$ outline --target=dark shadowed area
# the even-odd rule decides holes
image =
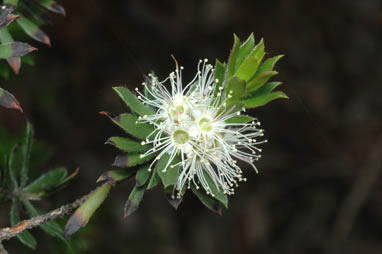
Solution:
[[[197,60],[207,58],[214,63],[216,58],[225,62],[232,45],[234,32],[243,40],[253,31],[257,42],[264,37],[267,56],[286,54],[275,67],[279,73],[274,79],[284,83],[280,88],[289,96],[290,100],[277,100],[250,112],[261,121],[268,143],[263,145],[262,159],[258,163],[259,174],[248,168],[245,174],[249,181],[242,183],[230,200],[230,208],[218,216],[207,209],[189,192],[177,212],[169,205],[162,189],[158,187],[145,193],[143,202],[137,211],[126,219],[123,218],[123,206],[134,183],[127,181],[117,186],[86,227],[72,237],[73,248],[69,250],[65,245],[35,229],[31,231],[37,236],[38,246],[35,252],[21,245],[16,238],[4,243],[9,253],[71,253],[99,254],[103,253],[230,254],[296,254],[315,253],[382,254],[382,107],[381,34],[382,18],[381,3],[377,0],[304,1],[300,0],[248,1],[220,0],[173,1],[123,0],[106,1],[96,0],[67,0],[61,1],[67,12],[67,17],[52,15],[52,24],[44,27],[52,42],[52,49],[33,41],[27,42],[40,50],[33,52],[35,67],[23,65],[19,74],[1,81],[1,86],[15,95],[22,106],[28,119],[34,124],[36,137],[52,149],[53,156],[42,169],[65,166],[70,170],[81,167],[79,175],[68,187],[45,200],[41,206],[48,210],[73,201],[96,187],[96,179],[110,168],[118,149],[103,144],[110,136],[124,135],[109,119],[97,112],[106,111],[116,115],[128,109],[111,88],[117,85],[125,85],[132,89],[140,85],[144,76],[153,70],[163,80],[175,67],[171,54],[184,66],[184,80],[191,80],[196,72]],[[0,108],[0,127],[17,136],[25,126],[25,116],[18,112]],[[2,205],[0,209],[0,228],[9,225],[9,205]]]

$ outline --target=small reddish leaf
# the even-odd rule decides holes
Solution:
[[[10,93],[0,88],[0,105],[7,108],[11,108],[19,110],[20,112],[24,112],[23,111],[19,103],[15,97]]]
[[[13,58],[8,58],[7,61],[8,63],[16,74],[18,74],[20,70],[21,66],[21,58],[19,57],[11,57]]]

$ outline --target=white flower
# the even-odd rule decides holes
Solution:
[[[230,107],[226,102],[230,95],[225,96],[223,87],[216,87],[218,80],[214,80],[214,68],[205,60],[198,63],[198,71],[193,80],[183,87],[182,82],[182,73],[183,67],[178,68],[170,74],[168,78],[160,82],[153,75],[149,75],[151,79],[151,85],[144,83],[147,97],[136,89],[139,94],[138,98],[145,104],[154,107],[156,114],[140,117],[138,121],[150,123],[157,128],[141,144],[152,144],[153,148],[145,152],[142,156],[157,153],[156,157],[149,167],[150,171],[154,164],[166,153],[171,156],[163,172],[169,167],[171,162],[176,156],[180,157],[178,177],[176,188],[179,196],[184,187],[190,188],[193,183],[198,190],[201,185],[208,194],[214,196],[211,184],[226,194],[233,194],[238,182],[247,180],[242,176],[242,171],[237,164],[239,160],[248,163],[258,172],[253,162],[260,158],[258,145],[267,141],[260,141],[256,139],[263,136],[263,130],[257,128],[260,124],[257,120],[247,123],[228,123],[230,119],[240,114],[234,107]],[[171,90],[167,90],[165,84],[169,81]]]

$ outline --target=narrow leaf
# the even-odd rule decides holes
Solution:
[[[14,7],[8,6],[4,5],[6,6],[2,6],[2,8],[0,8],[0,28],[2,28],[8,25],[13,21],[19,17],[18,15],[10,14],[14,11]]]
[[[141,164],[150,159],[154,157],[154,154],[142,157],[141,158],[141,154],[129,154],[127,155],[118,155],[115,159],[114,163],[111,165],[121,167],[127,168],[125,167],[132,167]]]
[[[2,106],[7,108],[11,108],[19,110],[20,112],[24,112],[23,111],[19,103],[15,97],[10,93],[1,88],[0,89],[0,106]]]
[[[248,99],[244,100],[245,106],[247,108],[253,108],[258,107],[264,105],[273,100],[281,98],[287,99],[289,98],[286,94],[281,91],[277,91],[275,92],[274,92],[258,96],[256,95]]]
[[[14,42],[10,43],[2,44],[0,46],[0,59],[5,59],[15,57],[19,57],[29,53],[37,49],[33,47],[26,43],[18,42]]]
[[[125,204],[124,211],[124,216],[125,218],[132,214],[133,213],[138,209],[139,205],[143,198],[145,190],[145,186],[142,186],[140,187],[136,185],[131,192],[127,201]]]
[[[151,172],[151,171],[148,170],[149,166],[150,165],[146,165],[148,164],[141,166],[138,170],[136,174],[136,186],[140,187],[144,185],[147,181],[150,176]]]
[[[25,231],[22,233],[17,235],[18,239],[24,244],[30,248],[33,249],[35,249],[37,245],[37,242],[33,236],[29,231]],[[20,221],[19,215],[19,211],[20,207],[19,206],[19,202],[16,198],[12,200],[12,202],[10,214],[11,225],[13,226],[17,225]]]
[[[225,123],[230,124],[242,124],[250,122],[255,120],[256,119],[252,117],[247,115],[237,115],[239,116],[235,116],[230,118],[225,121]]]
[[[87,224],[89,220],[96,210],[99,208],[106,198],[111,189],[111,184],[104,184],[91,194],[89,198],[79,207],[69,219],[65,227],[64,233],[65,237],[71,236]]]
[[[10,6],[14,8],[16,7],[19,1],[20,0],[3,0],[3,5]]]
[[[112,183],[120,181],[126,179],[130,177],[136,173],[136,171],[131,168],[127,168],[125,169],[117,170],[113,170],[107,171],[100,176],[97,180],[97,182],[106,181],[112,182]]]
[[[116,92],[131,110],[136,113],[142,116],[147,115],[151,115],[155,113],[155,112],[141,102],[132,94],[128,88],[124,87],[115,87],[113,88]]]
[[[182,197],[177,195],[176,196],[174,192],[175,188],[174,186],[170,186],[166,188],[165,187],[165,191],[167,199],[170,205],[176,210],[178,209],[182,201]]]
[[[25,134],[24,139],[24,143],[22,147],[23,151],[22,166],[20,174],[21,183],[21,187],[25,186],[28,180],[28,175],[30,160],[31,149],[32,149],[34,131],[32,125],[28,122],[27,122]]]
[[[57,222],[53,221],[50,221],[40,225],[40,228],[45,232],[53,237],[57,238],[63,241],[67,244],[68,244],[67,238],[66,240],[63,235],[63,231],[61,227]],[[30,201],[24,198],[21,199],[26,209],[28,214],[31,218],[34,217],[39,216],[41,213],[34,207]]]
[[[227,208],[228,206],[228,200],[227,196],[223,191],[222,189],[218,189],[208,172],[204,171],[204,173],[203,171],[204,177],[210,189],[210,194],[213,198],[217,200]]]
[[[66,12],[63,6],[62,6],[53,0],[40,0],[39,3],[40,5],[53,12],[55,12],[64,16],[66,15]]]
[[[67,170],[64,168],[56,168],[58,169],[51,170],[46,173],[42,175],[27,186],[24,189],[25,192],[32,193],[46,192],[51,191],[61,185],[63,180],[66,178],[67,174]]]
[[[237,56],[235,65],[238,66],[240,66],[243,61],[247,58],[250,52],[254,46],[255,44],[255,39],[253,33],[250,34],[250,35],[244,43],[240,45],[239,51]]]
[[[223,87],[222,86],[224,79],[226,69],[225,64],[221,63],[218,59],[216,59],[215,70],[215,77],[214,75],[215,80],[219,80],[218,81],[216,85],[215,96],[219,90],[219,87]]]
[[[38,28],[38,26],[28,19],[21,15],[18,15],[21,17],[16,20],[16,21],[20,26],[28,35],[34,39],[47,45],[50,47],[51,47],[51,43],[49,38],[42,30]]]
[[[259,68],[255,76],[258,75],[262,74],[262,73],[271,71],[273,70],[275,65],[284,55],[280,55],[273,57],[266,60]]]
[[[21,58],[19,57],[11,57],[13,58],[8,58],[7,61],[8,63],[16,74],[18,74],[20,70],[21,66]],[[14,41],[11,35],[6,27],[5,27],[1,29],[0,30],[0,39],[1,43],[10,43],[14,42]]]
[[[134,141],[128,138],[124,137],[112,137],[108,139],[105,144],[109,144],[114,146],[119,149],[128,152],[137,152],[150,150],[149,149],[153,146],[149,145],[142,145],[141,142]]]
[[[236,63],[239,51],[240,45],[240,39],[236,36],[238,35],[234,34],[234,43],[231,51],[230,54],[227,66],[228,68],[228,70],[227,77],[224,78],[230,78],[235,72],[237,68]]]
[[[161,179],[160,178],[157,172],[156,171],[155,167],[151,176],[148,184],[146,188],[146,190],[149,190],[157,186]]]
[[[278,74],[278,72],[274,71],[270,71],[268,72],[264,72],[257,76],[247,84],[247,94],[255,91],[261,87],[273,76]]]

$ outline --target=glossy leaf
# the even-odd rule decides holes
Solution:
[[[261,87],[273,76],[278,74],[278,72],[274,71],[270,71],[268,72],[264,72],[257,76],[247,84],[247,94],[255,91]]]
[[[117,125],[129,134],[140,139],[145,139],[147,138],[152,139],[154,136],[154,134],[149,137],[148,136],[153,133],[155,129],[152,125],[145,123],[137,123],[138,119],[137,117],[131,114],[124,113],[116,117],[112,118],[108,113],[104,112],[99,112],[102,114],[107,116]]]
[[[143,198],[145,190],[145,186],[142,186],[140,187],[136,185],[131,192],[127,201],[124,208],[124,216],[125,218],[133,213],[138,209],[139,205]]]
[[[239,51],[237,55],[235,66],[240,66],[243,61],[248,57],[248,55],[253,48],[255,44],[255,39],[253,33],[250,34],[250,35],[244,43],[240,45]]]
[[[24,232],[17,235],[18,239],[24,244],[30,248],[35,249],[37,245],[37,242],[33,236],[29,231],[24,231]],[[20,221],[19,214],[19,208],[20,210],[19,203],[19,202],[16,198],[12,200],[11,210],[10,213],[10,217],[11,225],[13,226],[17,225]]]
[[[72,235],[87,224],[89,220],[97,209],[99,208],[106,198],[111,189],[111,184],[104,184],[95,190],[90,196],[74,213],[69,219],[65,227],[64,234],[67,237]]]
[[[128,88],[124,87],[115,87],[113,88],[116,92],[131,110],[136,113],[142,116],[146,115],[150,115],[154,114],[154,110],[153,112],[149,107],[145,105],[141,102],[132,94]]]
[[[255,57],[249,57],[243,61],[237,70],[234,75],[238,77],[243,80],[248,81],[256,72],[261,60],[259,58]]]
[[[261,95],[258,95],[254,94],[254,96],[248,99],[244,100],[245,106],[247,108],[253,108],[258,107],[264,105],[273,100],[282,98],[287,99],[289,98],[286,94],[281,91],[277,91],[275,92],[269,93]]]
[[[1,88],[0,89],[0,106],[4,106],[3,107],[16,109],[22,112],[24,112],[23,111],[19,103],[15,97],[12,94]]]
[[[181,161],[177,155],[169,164],[170,155],[166,153],[166,154],[162,155],[162,156],[156,164],[156,169],[155,169],[157,173],[161,179],[164,186],[166,188],[169,186],[175,186],[177,182],[178,176],[178,171],[179,165],[173,166]]]
[[[128,154],[126,155],[118,155],[115,159],[113,166],[124,167],[130,167],[135,166],[141,164],[154,157],[154,155],[153,154],[148,156],[142,157],[141,158],[141,154]]]
[[[265,54],[264,43],[263,39],[261,39],[259,43],[254,47],[250,53],[249,52],[248,58],[257,58],[259,62],[259,64],[262,60]]]
[[[226,78],[230,78],[235,72],[237,68],[236,64],[240,46],[240,39],[234,33],[234,43],[231,51],[230,54],[228,62],[228,72]]]
[[[149,145],[142,145],[141,142],[134,141],[128,138],[124,137],[112,137],[108,139],[105,144],[109,144],[114,146],[119,149],[128,152],[137,152],[150,150],[149,149],[153,146]]]
[[[227,103],[227,104],[237,101],[243,96],[244,96],[246,89],[246,85],[245,81],[236,76],[234,76],[230,78],[226,86],[225,91],[227,98],[228,96]]]
[[[259,75],[265,72],[268,72],[273,70],[275,65],[284,55],[280,55],[273,57],[266,60],[262,63],[257,72],[256,75]]]

